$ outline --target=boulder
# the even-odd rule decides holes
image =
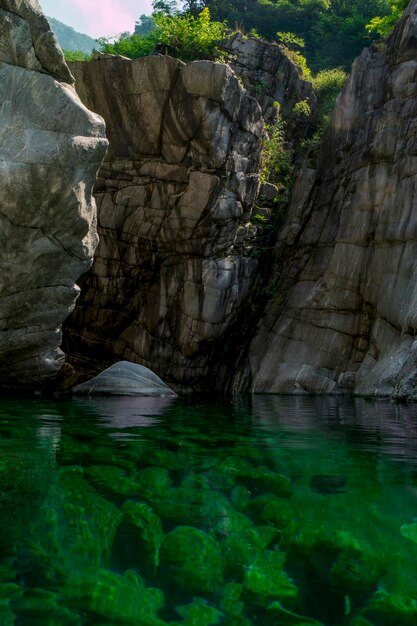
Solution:
[[[166,395],[175,396],[175,393],[155,374],[147,368],[138,364],[122,361],[111,366],[90,380],[76,386],[71,392],[76,395],[99,395],[122,396],[161,396]]]

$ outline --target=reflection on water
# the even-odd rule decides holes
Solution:
[[[415,626],[417,622],[417,407],[353,399],[259,396],[220,401],[143,398],[76,399],[57,403],[5,400],[0,403],[0,622],[1,626],[165,626],[207,626],[218,624],[229,626],[308,626]]]

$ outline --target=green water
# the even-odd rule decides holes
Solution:
[[[254,626],[319,626],[415,626],[417,622],[417,407],[359,400],[259,397],[231,401],[134,399],[104,399],[57,402],[3,400],[0,404],[0,626],[179,626]]]

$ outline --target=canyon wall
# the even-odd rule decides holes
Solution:
[[[250,293],[256,275],[257,259],[249,254],[254,228],[250,221],[253,202],[258,190],[260,145],[263,125],[260,107],[246,93],[232,70],[226,65],[203,60],[186,64],[167,56],[152,56],[133,61],[99,54],[93,62],[71,64],[80,97],[88,107],[100,113],[106,121],[110,147],[95,188],[100,239],[92,269],[81,281],[82,294],[65,330],[65,350],[76,371],[89,375],[120,359],[138,362],[158,373],[163,379],[183,385],[196,386],[207,377],[212,360],[222,358],[224,339],[230,327],[238,320],[243,303]]]
[[[319,170],[300,173],[288,219],[279,236],[276,252],[274,277],[270,286],[272,297],[250,351],[248,366],[238,377],[241,388],[249,384],[252,391],[275,393],[341,393],[352,392],[363,395],[386,395],[398,398],[417,398],[417,210],[417,2],[412,0],[404,17],[387,43],[365,50],[355,62],[348,82],[337,103],[335,112],[322,147]]]
[[[144,364],[168,382],[195,389],[227,389],[232,376],[237,353],[242,354],[252,335],[258,306],[257,299],[266,275],[262,247],[263,235],[252,215],[261,209],[253,206],[259,190],[261,145],[264,138],[264,117],[271,124],[277,113],[276,101],[282,104],[282,113],[288,125],[297,130],[298,139],[311,131],[317,103],[311,86],[301,79],[300,72],[278,46],[236,35],[224,43],[225,53],[233,59],[233,66],[209,61],[196,61],[186,64],[167,56],[157,55],[133,60],[99,53],[91,63],[70,63],[78,92],[85,105],[105,117],[110,147],[95,188],[100,240],[92,269],[81,281],[82,293],[75,310],[65,326],[64,349],[80,378],[91,376],[120,358]],[[301,119],[294,110],[294,104],[307,98],[311,102],[312,114]],[[270,201],[276,192],[270,185]]]
[[[0,0],[0,184],[1,188],[0,219],[0,388],[39,389],[58,372],[64,363],[64,356],[59,347],[61,342],[61,324],[73,308],[79,290],[75,283],[79,276],[90,267],[97,240],[95,225],[95,205],[92,192],[96,174],[107,147],[102,119],[85,108],[77,97],[73,85],[74,80],[64,61],[62,53],[36,0]]]

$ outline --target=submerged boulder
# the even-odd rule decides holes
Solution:
[[[159,377],[146,367],[126,361],[122,361],[111,366],[90,380],[80,384],[75,387],[72,392],[77,395],[96,395],[127,396],[156,396],[167,395],[176,396],[175,392],[168,387]]]
[[[64,362],[64,356],[59,347],[61,342],[61,324],[74,307],[79,290],[75,282],[90,266],[97,243],[95,202],[92,193],[97,171],[105,154],[107,142],[102,118],[90,112],[79,100],[72,85],[74,80],[65,62],[61,51],[37,0],[0,0],[0,187],[2,191],[0,208],[0,388],[38,389],[59,371]]]

